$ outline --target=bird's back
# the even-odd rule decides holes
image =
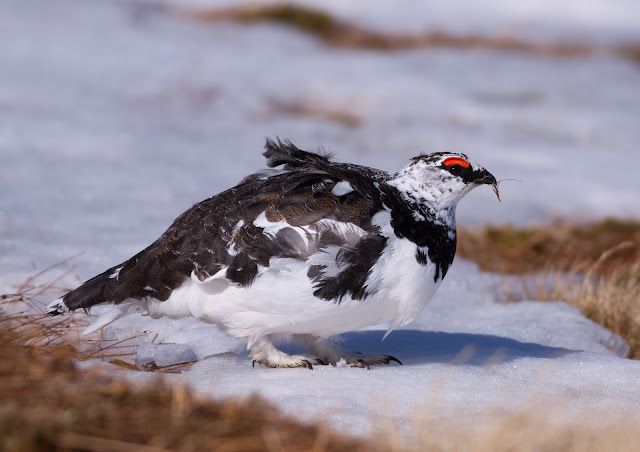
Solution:
[[[126,300],[154,299],[164,301],[191,276],[203,281],[222,274],[230,284],[248,288],[273,258],[290,258],[304,260],[331,247],[338,248],[342,271],[328,276],[326,265],[310,265],[308,276],[314,283],[316,297],[339,302],[346,294],[359,299],[366,295],[365,282],[368,272],[384,246],[386,238],[379,234],[379,228],[371,223],[372,216],[383,208],[381,194],[375,185],[388,176],[386,172],[358,166],[331,162],[327,156],[302,151],[289,142],[274,142],[268,139],[265,154],[269,167],[284,166],[272,174],[259,173],[247,177],[239,185],[201,202],[182,213],[153,244],[126,261],[89,280],[62,298],[63,310],[86,309],[101,303],[119,304]]]

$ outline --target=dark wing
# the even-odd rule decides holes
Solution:
[[[285,257],[306,260],[333,247],[340,272],[325,272],[327,265],[310,263],[308,277],[313,281],[316,297],[339,302],[346,294],[360,299],[368,294],[365,283],[372,265],[382,252],[386,239],[371,222],[371,217],[382,208],[381,195],[374,183],[383,178],[385,173],[367,168],[330,162],[327,157],[302,151],[288,142],[276,144],[268,139],[265,153],[269,166],[284,165],[284,171],[270,177],[248,177],[244,183],[195,205],[178,217],[163,235],[149,247],[123,263],[86,282],[62,299],[69,309],[86,308],[102,302],[119,303],[127,299],[139,299],[150,297],[163,301],[192,274],[202,281],[222,271],[230,282],[243,286],[251,285],[261,267],[269,267],[271,258]],[[265,231],[265,223],[278,225],[272,231]],[[349,189],[335,190],[339,183]]]

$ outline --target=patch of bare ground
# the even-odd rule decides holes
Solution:
[[[640,64],[640,44],[624,44],[626,45],[621,45],[614,48],[614,52],[619,55],[627,59],[636,63],[636,64]]]
[[[631,43],[610,47],[603,47],[595,45],[558,42],[537,42],[505,34],[494,36],[479,34],[460,35],[439,31],[416,34],[387,33],[370,29],[336,18],[327,11],[306,6],[287,3],[277,3],[268,5],[255,5],[249,4],[227,8],[205,9],[178,7],[171,9],[176,15],[203,22],[231,21],[246,24],[265,22],[277,23],[314,36],[331,46],[338,47],[389,51],[434,48],[451,48],[463,50],[497,50],[545,56],[562,57],[590,56],[600,54],[614,54],[640,64],[640,44]]]
[[[299,117],[316,118],[320,119],[351,128],[359,127],[363,122],[361,117],[345,108],[337,109],[324,108],[301,100],[284,100],[272,99],[268,104],[270,111],[282,114]]]
[[[516,228],[509,225],[501,226],[487,226],[478,230],[461,228],[458,237],[458,255],[477,263],[483,270],[506,274],[529,275],[518,284],[512,280],[501,289],[501,294],[507,301],[530,300],[556,301],[562,300],[581,309],[585,316],[624,338],[630,345],[629,357],[640,360],[640,222],[632,220],[608,219],[599,222],[580,224],[565,222],[547,226]]]

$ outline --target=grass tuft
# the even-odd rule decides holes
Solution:
[[[438,430],[441,419],[427,412],[426,417],[418,417],[415,432],[416,438],[415,443],[399,450],[424,451],[472,451],[476,452],[521,451],[558,451],[593,452],[607,450],[624,451],[633,449],[640,439],[637,420],[613,413],[585,413],[577,420],[570,421],[562,416],[561,401],[549,407],[525,403],[517,408],[506,412],[498,410],[489,410],[473,417],[480,420],[474,429],[464,425],[465,413],[460,413],[458,426],[450,425]]]
[[[161,379],[143,386],[136,386],[95,371],[78,371],[69,357],[59,356],[43,359],[33,348],[15,347],[4,339],[0,344],[0,398],[3,402],[0,411],[0,450],[8,451],[67,450],[138,450],[142,451],[199,450],[259,451],[264,450],[316,450],[357,451],[372,450],[363,441],[328,433],[319,425],[306,425],[285,417],[259,397],[216,402],[196,396],[192,391],[180,386],[169,386]]]
[[[352,128],[359,127],[363,121],[361,117],[356,114],[345,109],[328,109],[313,105],[307,102],[299,101],[288,101],[272,99],[269,103],[270,110],[282,114],[301,117],[317,118],[347,127]]]
[[[610,53],[640,64],[640,45],[632,43],[606,48],[594,45],[559,42],[536,42],[510,35],[489,36],[480,34],[457,35],[441,31],[436,31],[418,34],[387,33],[370,29],[338,19],[325,10],[285,2],[281,3],[261,5],[246,5],[227,8],[204,9],[175,8],[171,10],[177,15],[204,22],[232,21],[245,24],[264,22],[277,23],[316,37],[328,45],[336,47],[389,51],[434,48],[451,48],[463,50],[494,50],[557,57],[581,57]]]
[[[615,53],[624,58],[636,63],[636,64],[640,64],[640,44],[626,44],[624,45],[618,46],[614,48]]]
[[[549,301],[565,301],[581,310],[586,317],[624,338],[630,346],[629,357],[640,360],[640,222],[610,218],[602,221],[586,224],[563,223],[533,228],[516,228],[512,226],[488,226],[480,230],[460,229],[458,250],[460,255],[477,263],[482,270],[506,274],[529,275],[515,282],[511,279],[501,290],[501,295],[508,301],[532,300]]]
[[[460,49],[491,49],[559,56],[578,56],[591,54],[595,50],[585,46],[563,43],[551,44],[527,42],[508,35],[493,37],[481,35],[454,35],[439,31],[420,34],[398,34],[386,33],[368,29],[336,18],[327,11],[300,5],[285,3],[266,5],[247,5],[228,8],[206,9],[196,9],[178,8],[173,10],[177,15],[204,22],[232,21],[246,24],[262,22],[278,23],[315,36],[329,45],[337,47],[377,50],[401,50],[440,47],[448,47]]]
[[[529,274],[544,271],[572,271],[585,272],[591,269],[599,275],[609,275],[640,260],[640,221],[610,218],[598,222],[583,224],[564,222],[548,226],[516,228],[511,225],[489,226],[479,229],[458,228],[458,254],[477,263],[483,271],[509,274]],[[615,249],[603,263],[602,258],[603,254]],[[598,262],[597,268],[592,267]]]
[[[327,12],[322,10],[291,4],[282,3],[270,5],[242,7],[235,9],[234,19],[241,22],[250,23],[264,21],[276,22],[287,25],[302,31],[322,36],[328,36],[338,25],[337,21]]]
[[[616,271],[610,270],[606,276],[594,276],[593,272],[586,273],[574,271],[565,273],[545,272],[516,282],[512,280],[502,288],[501,295],[507,301],[535,300],[544,301],[564,301],[580,309],[585,317],[597,323],[622,337],[629,345],[629,350],[611,349],[617,353],[633,359],[640,359],[640,261]]]

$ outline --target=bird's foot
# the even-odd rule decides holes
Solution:
[[[252,368],[257,364],[272,368],[296,368],[300,367],[312,370],[314,365],[328,365],[328,363],[318,358],[315,358],[295,355],[293,356],[288,356],[289,359],[284,360],[280,359],[276,361],[264,359],[254,359],[252,362]]]
[[[392,356],[383,354],[365,355],[358,353],[351,353],[335,346],[327,340],[320,339],[307,335],[301,335],[295,338],[310,351],[310,355],[290,355],[277,349],[269,339],[263,338],[253,342],[250,354],[253,368],[256,364],[274,368],[302,368],[313,369],[313,365],[329,365],[336,366],[343,358],[349,366],[370,369],[371,365],[388,364],[394,361],[401,365],[401,361]]]
[[[398,364],[402,365],[402,362],[393,356],[380,354],[363,356],[364,355],[354,354],[354,355],[346,359],[347,364],[352,367],[366,368],[366,369],[370,370],[370,366],[374,365],[383,364],[389,364],[393,361],[397,362]]]
[[[312,370],[314,365],[327,365],[326,361],[317,358],[313,356],[303,355],[290,355],[277,349],[269,339],[263,338],[263,339],[254,341],[250,349],[251,351],[249,356],[253,359],[252,364],[253,368],[257,364],[273,368],[296,368],[300,367]]]

